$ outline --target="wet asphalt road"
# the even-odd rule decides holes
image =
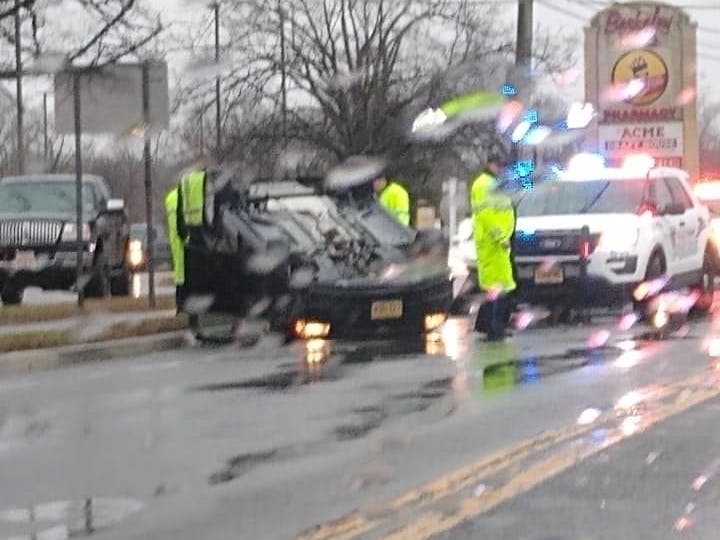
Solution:
[[[664,341],[641,340],[642,328],[619,332],[612,317],[586,328],[535,329],[519,334],[507,344],[493,345],[466,338],[462,320],[449,323],[442,342],[406,345],[384,354],[300,344],[284,347],[269,337],[253,348],[205,347],[0,379],[0,538],[54,539],[71,537],[157,539],[294,538],[305,532],[305,538],[475,538],[560,539],[717,537],[717,470],[720,466],[715,415],[720,405],[705,342],[712,334],[709,322],[694,322],[680,335]]]

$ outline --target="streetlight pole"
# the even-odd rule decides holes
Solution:
[[[220,60],[219,9],[219,2],[213,3],[214,17],[215,49],[215,61],[218,72],[216,76],[215,87],[216,139],[216,155],[219,157],[221,150],[222,139],[221,128],[221,83],[219,70],[220,68]]]
[[[20,11],[21,7],[20,0],[15,0],[14,7],[14,27],[15,45],[16,77],[16,89],[17,119],[16,123],[17,133],[17,162],[18,174],[24,174],[25,170],[24,143],[23,136],[24,127],[23,116],[24,112],[23,101],[22,72],[21,25]]]

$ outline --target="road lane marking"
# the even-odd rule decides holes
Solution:
[[[581,447],[566,447],[535,463],[513,477],[500,488],[488,491],[479,497],[465,497],[453,513],[430,512],[411,523],[385,536],[384,540],[420,540],[449,531],[467,520],[475,518],[512,499],[529,491],[533,488],[593,456],[651,427],[704,402],[720,396],[720,388],[698,388],[688,395],[682,390],[675,400],[658,408],[647,421],[642,424],[637,431],[630,433],[623,432],[622,426],[618,425],[602,445],[586,441]]]
[[[422,509],[437,501],[459,492],[476,483],[483,478],[499,473],[540,453],[588,433],[603,423],[611,420],[616,417],[615,410],[604,413],[594,424],[584,425],[570,425],[538,435],[507,448],[501,449],[470,465],[454,471],[394,499],[383,505],[385,511],[381,517],[371,518],[358,511],[312,528],[298,536],[296,540],[348,540],[369,532],[386,523],[400,512],[413,506],[417,509]],[[706,374],[701,374],[661,386],[655,398],[662,399],[674,393],[699,384],[707,378]]]

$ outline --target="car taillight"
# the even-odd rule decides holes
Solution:
[[[580,257],[583,259],[588,259],[592,251],[592,245],[590,239],[583,239],[580,244]]]
[[[589,232],[589,228],[586,226],[584,226],[581,231],[580,241],[579,246],[579,255],[582,260],[587,260],[590,256],[593,250],[592,239]]]

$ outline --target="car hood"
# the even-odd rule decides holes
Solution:
[[[599,233],[605,231],[609,228],[632,228],[637,227],[639,217],[631,214],[581,214],[579,215],[549,215],[543,216],[521,217],[517,218],[517,232],[524,231],[530,233],[538,231],[552,231],[579,230],[584,226],[589,226],[589,233]]]
[[[75,222],[77,216],[73,213],[62,213],[58,212],[52,213],[44,212],[40,213],[36,212],[11,213],[7,212],[0,212],[0,221],[21,220],[27,221],[38,220],[50,220],[68,222]],[[88,221],[86,217],[84,221]]]

